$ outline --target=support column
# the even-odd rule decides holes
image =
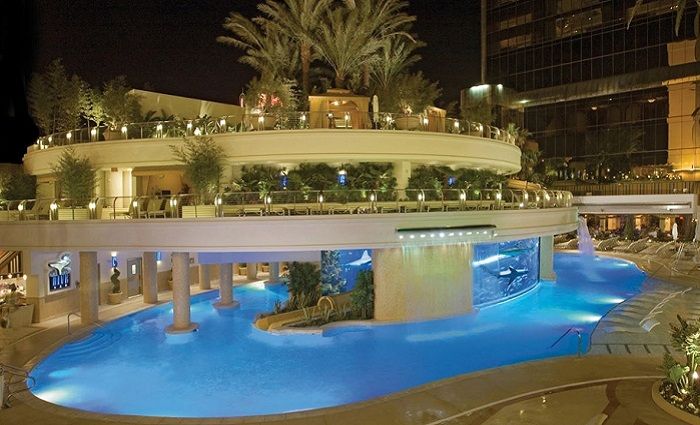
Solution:
[[[143,297],[144,303],[154,304],[158,302],[157,270],[156,252],[143,252]]]
[[[556,275],[553,269],[553,236],[544,236],[540,237],[540,280],[556,281]]]
[[[97,256],[96,252],[93,251],[89,252],[80,252],[80,306],[81,324],[91,324],[98,321],[99,287],[99,282]]]
[[[211,289],[211,285],[210,266],[207,264],[199,264],[199,288],[202,290],[206,290]]]
[[[219,264],[219,290],[220,298],[219,302],[215,303],[214,307],[219,309],[224,308],[236,308],[239,304],[233,297],[233,276],[232,271],[233,267],[232,263]]]
[[[248,262],[247,265],[247,279],[250,280],[257,280],[257,268],[258,264],[256,263],[252,263]]]
[[[278,262],[270,262],[269,265],[269,277],[266,283],[275,283],[279,282],[280,274],[280,263]]]
[[[405,190],[408,186],[408,182],[411,175],[411,162],[407,161],[399,161],[393,163],[393,173],[396,179],[397,184],[396,187],[398,189]]]
[[[463,245],[407,246],[402,248],[374,249],[372,255],[374,274],[375,311],[374,318],[378,320],[413,320],[462,314],[471,311],[473,307],[472,244]]]
[[[166,333],[185,333],[194,331],[199,325],[190,321],[190,300],[189,269],[189,253],[173,252],[172,256],[173,298],[173,324],[166,329]]]

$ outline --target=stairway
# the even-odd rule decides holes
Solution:
[[[15,274],[22,273],[21,251],[0,251],[0,274]]]

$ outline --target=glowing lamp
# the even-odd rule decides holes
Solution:
[[[72,137],[72,132],[70,131],[66,133],[66,137],[69,141]]]
[[[122,134],[126,135],[128,130],[127,126],[122,126],[121,129]]]
[[[18,211],[22,212],[24,209],[24,204],[22,203],[21,202],[18,206]]]
[[[199,127],[197,127],[196,129],[195,127],[194,134],[196,136],[201,136],[202,133]]]

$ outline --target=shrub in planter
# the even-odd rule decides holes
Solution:
[[[660,388],[661,394],[668,402],[681,409],[696,415],[700,413],[699,394],[695,386],[697,381],[698,358],[700,354],[700,327],[696,321],[686,321],[678,314],[678,325],[670,324],[671,330],[671,341],[674,348],[685,356],[685,363],[677,362],[669,353],[665,354],[661,369],[664,371],[666,377]]]
[[[185,176],[192,184],[196,193],[204,203],[211,203],[215,194],[219,187],[219,182],[223,172],[223,167],[224,155],[223,148],[216,143],[211,137],[196,137],[192,138],[185,138],[182,146],[170,146],[173,153],[176,158],[185,164]]]
[[[96,183],[95,178],[95,171],[90,163],[88,158],[79,156],[72,147],[65,149],[59,158],[58,164],[53,164],[52,169],[57,178],[57,182],[60,188],[62,197],[68,198],[71,207],[86,206],[93,196]]]
[[[293,262],[289,268],[288,288],[290,295],[288,305],[289,309],[299,309],[314,306],[321,295],[320,272],[318,268],[314,263],[300,262]]]
[[[356,281],[356,285],[352,293],[351,298],[352,310],[359,318],[364,320],[373,318],[374,312],[374,299],[373,276],[373,272],[370,270],[364,270],[358,273]]]

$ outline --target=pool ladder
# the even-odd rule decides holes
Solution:
[[[562,340],[571,333],[575,333],[577,336],[577,357],[581,357],[583,350],[583,334],[580,329],[575,327],[571,327],[558,338],[549,348],[553,348]]]
[[[21,368],[7,364],[0,363],[0,409],[9,408],[10,406],[9,402],[11,398],[22,392],[31,390],[36,384],[36,380],[28,372]],[[16,390],[12,387],[24,383],[26,384]]]

